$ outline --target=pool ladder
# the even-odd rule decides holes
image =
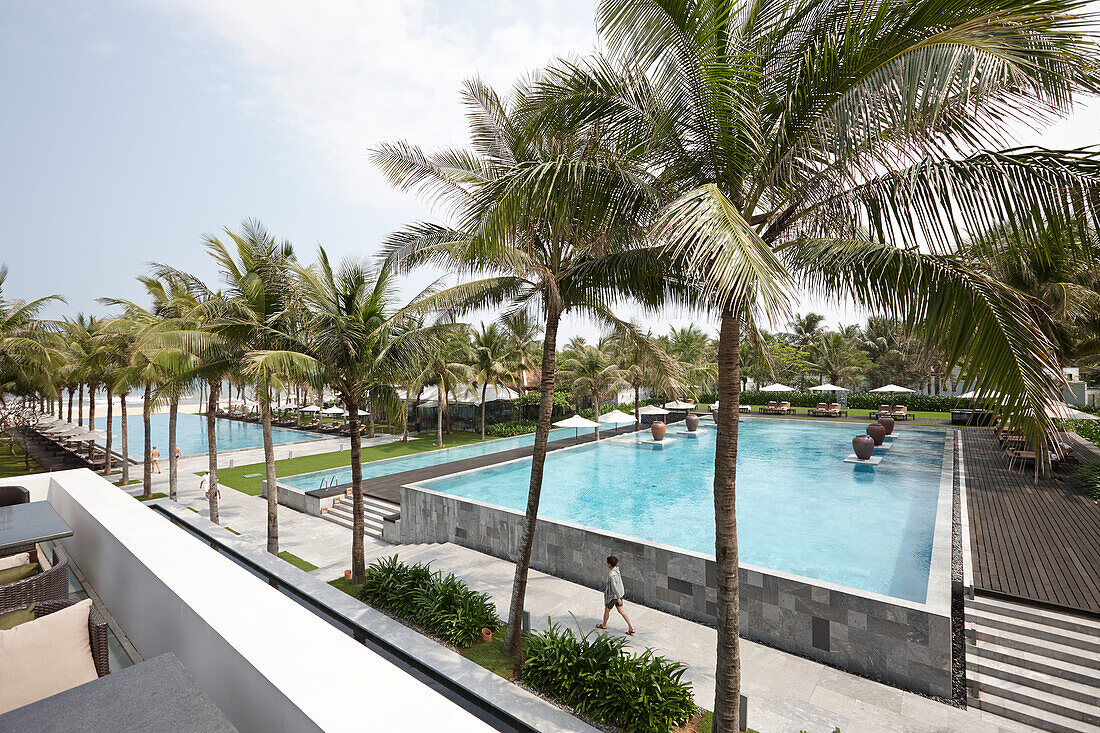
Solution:
[[[332,487],[336,487],[338,484],[338,476],[334,474],[327,477],[322,478],[321,483],[320,481],[319,489],[323,489]]]

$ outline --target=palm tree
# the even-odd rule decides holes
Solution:
[[[330,385],[346,408],[351,434],[351,453],[353,512],[352,583],[362,583],[365,569],[364,550],[364,518],[359,411],[369,393],[374,404],[393,407],[401,402],[394,385],[414,370],[420,354],[432,345],[431,330],[422,328],[405,317],[405,311],[396,309],[396,283],[392,265],[384,261],[378,268],[371,268],[356,260],[347,260],[334,270],[325,251],[321,247],[317,263],[308,268],[297,267],[298,289],[308,314],[303,334],[295,348],[282,351],[257,353],[253,358],[276,362],[271,367],[299,378]]]
[[[857,384],[869,363],[867,356],[852,344],[850,339],[839,333],[828,332],[819,335],[816,341],[810,346],[812,367],[827,381],[838,386],[853,386]]]
[[[545,123],[566,126],[589,122],[629,140],[648,141],[654,166],[677,197],[661,212],[655,232],[688,276],[695,276],[719,319],[718,387],[719,403],[715,482],[718,653],[714,718],[716,731],[736,731],[740,677],[735,489],[741,335],[749,319],[762,312],[776,323],[789,313],[787,295],[796,283],[812,293],[850,297],[872,311],[901,313],[909,323],[924,322],[924,334],[982,388],[1006,393],[1005,419],[1039,441],[1053,429],[1042,404],[1058,393],[1051,346],[1017,295],[947,254],[965,234],[1006,218],[1023,231],[1033,230],[1035,211],[1054,210],[1090,216],[1097,158],[1093,153],[1027,149],[988,153],[984,146],[1006,143],[1012,120],[1068,112],[1076,92],[1098,88],[1096,54],[1075,0],[991,0],[949,5],[912,1],[785,0],[765,6],[745,0],[601,0],[597,23],[613,56],[580,64],[563,62],[540,91]]]
[[[640,226],[654,210],[656,179],[632,163],[633,148],[619,148],[596,132],[548,138],[541,127],[529,125],[520,110],[534,90],[519,85],[508,103],[479,81],[469,81],[464,90],[473,149],[444,151],[430,155],[406,143],[387,144],[374,151],[374,160],[394,184],[442,201],[449,207],[457,223],[454,228],[430,223],[416,224],[388,237],[384,248],[406,266],[431,263],[464,276],[489,276],[440,294],[441,299],[466,296],[465,305],[501,304],[508,311],[523,309],[540,312],[544,331],[540,383],[540,400],[524,529],[517,558],[505,652],[519,658],[522,614],[540,496],[553,401],[557,333],[562,315],[582,312],[605,324],[618,323],[608,304],[622,292],[631,292],[650,308],[659,303],[667,288],[657,257],[634,249],[644,230]]]
[[[290,278],[294,257],[291,243],[277,241],[258,221],[246,220],[238,233],[227,228],[223,231],[229,239],[229,246],[215,236],[204,237],[207,250],[218,265],[228,287],[218,319],[210,325],[213,332],[226,341],[253,355],[282,350],[298,328],[298,305],[293,298]],[[251,357],[247,362],[250,369],[247,375],[253,383],[260,407],[267,481],[267,551],[278,556],[278,509],[274,452],[271,429],[271,389],[281,384],[278,373],[269,369],[275,362]]]
[[[64,363],[61,358],[62,344],[55,332],[59,324],[41,319],[42,311],[54,302],[64,302],[60,295],[49,295],[29,301],[5,298],[3,290],[9,269],[0,263],[0,394],[21,392],[25,389],[35,389],[43,394],[57,394],[60,403],[61,394],[56,385],[63,373]]]
[[[426,345],[418,361],[419,367],[407,381],[419,387],[435,384],[437,400],[437,435],[436,446],[444,448],[444,423],[449,414],[449,398],[457,393],[459,387],[471,382],[472,372],[470,365],[468,326],[454,321],[446,315],[434,324],[433,330],[440,333],[440,337]],[[447,431],[451,431],[447,422]]]
[[[592,346],[583,346],[564,359],[560,367],[560,376],[563,383],[570,384],[575,397],[591,397],[594,405],[594,417],[598,424],[600,413],[601,395],[609,395],[621,388],[629,385],[609,348]],[[599,440],[599,424],[595,429],[595,438]]]
[[[682,365],[666,351],[661,341],[641,332],[636,324],[631,324],[631,328],[618,330],[612,333],[612,343],[616,361],[620,368],[622,377],[633,390],[634,402],[635,429],[640,428],[640,394],[642,388],[648,387],[655,391],[665,391],[674,394],[684,389],[685,383]]]
[[[813,312],[809,312],[804,315],[796,313],[788,323],[790,330],[790,338],[793,343],[804,346],[812,346],[824,332],[824,326],[825,316]]]
[[[522,394],[526,386],[526,373],[533,370],[537,365],[540,352],[539,342],[542,336],[542,331],[537,322],[527,309],[504,314],[499,321],[505,331],[509,346],[515,355],[518,363],[515,384],[517,391]]]
[[[511,347],[508,335],[495,323],[486,324],[482,323],[479,330],[474,332],[471,346],[472,350],[472,360],[470,365],[473,370],[474,382],[472,386],[476,389],[480,383],[481,401],[480,432],[483,440],[486,433],[487,388],[491,385],[498,390],[502,382],[513,374],[517,364],[522,365],[519,356]]]

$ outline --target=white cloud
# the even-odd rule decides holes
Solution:
[[[85,44],[85,48],[94,55],[105,58],[109,58],[115,56],[118,50],[117,46],[113,43],[107,40],[99,40]]]
[[[253,0],[172,0],[177,12],[197,25],[198,40],[213,38],[217,48],[247,70],[250,83],[267,98],[261,103],[251,94],[244,107],[286,124],[310,142],[337,178],[339,192],[354,201],[380,205],[409,206],[409,197],[392,190],[368,164],[365,153],[370,146],[387,140],[406,139],[430,148],[465,143],[465,131],[458,91],[463,80],[477,74],[504,91],[518,75],[542,65],[554,56],[589,52],[595,44],[594,4],[586,0],[531,4],[519,1],[432,3],[425,0],[365,2],[342,0],[324,3]]]

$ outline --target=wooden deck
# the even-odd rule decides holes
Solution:
[[[977,592],[1025,600],[1100,616],[1100,506],[1071,488],[1067,471],[1034,481],[1030,469],[1011,471],[990,430],[964,429],[962,433],[975,588]]]
[[[533,446],[522,447],[435,465],[365,480],[364,491],[366,495],[394,503],[400,504],[400,487],[404,485],[428,480],[463,471],[485,467],[529,456],[533,453]],[[548,442],[548,452],[594,441],[594,434],[589,432],[577,438],[571,438]],[[601,430],[601,439],[635,431],[631,424],[621,428]]]

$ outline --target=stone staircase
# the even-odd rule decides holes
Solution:
[[[382,521],[384,517],[400,511],[400,505],[371,497],[365,496],[363,500],[364,512],[364,534],[380,540],[382,536]],[[327,520],[348,528],[353,528],[353,507],[350,489],[338,503],[321,516]]]
[[[969,704],[1045,731],[1100,733],[1100,619],[1051,610],[1027,604],[979,596],[967,600],[965,613],[967,698]]]

